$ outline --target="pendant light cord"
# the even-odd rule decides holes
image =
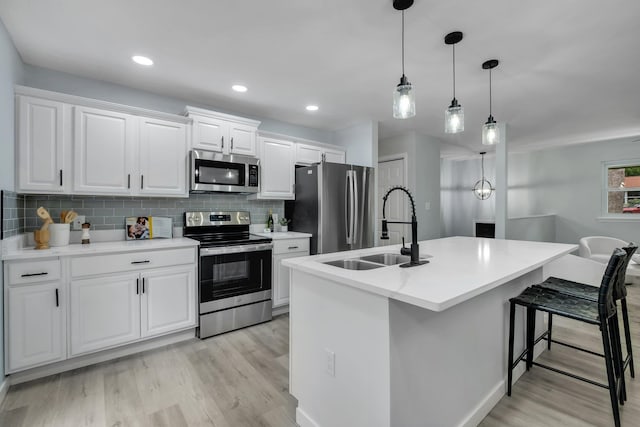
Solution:
[[[484,154],[482,154],[481,163],[482,180],[484,181],[485,180],[484,171]]]
[[[490,98],[489,96],[490,102],[490,116],[492,116],[492,70],[490,67],[489,71],[490,83]]]
[[[402,72],[403,76],[405,75],[404,62],[404,10],[402,10]]]
[[[455,44],[456,43],[452,44],[453,50],[453,99],[455,99],[456,80],[455,77]]]

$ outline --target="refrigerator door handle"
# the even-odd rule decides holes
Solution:
[[[350,171],[346,171],[345,187],[346,185],[345,192],[345,222],[344,220],[346,235],[346,243],[349,244],[351,243],[350,230],[350,225],[349,210],[351,199],[350,195],[351,191],[350,179],[351,179],[350,175]]]
[[[358,243],[358,238],[359,234],[358,230],[359,210],[359,201],[358,180],[356,171],[352,171],[353,198],[353,202],[354,208],[352,218],[352,232],[351,230],[352,238],[352,244]]]

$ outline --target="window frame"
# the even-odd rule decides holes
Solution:
[[[602,162],[601,200],[601,215],[598,219],[599,221],[608,222],[615,222],[640,221],[640,214],[608,213],[608,196],[610,190],[608,184],[608,173],[610,168],[620,168],[634,166],[640,166],[640,158],[635,158],[633,159],[606,161]],[[640,191],[640,187],[631,187],[633,191]],[[629,189],[624,190],[629,191]]]

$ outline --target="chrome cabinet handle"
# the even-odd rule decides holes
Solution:
[[[221,148],[224,148],[224,136],[222,136],[221,139]]]
[[[149,260],[146,260],[142,261],[132,261],[131,264],[146,264],[152,262]]]
[[[59,307],[59,289],[57,288],[56,287],[55,291],[56,307]]]
[[[42,272],[38,273],[34,273],[22,274],[21,277],[26,277],[41,276],[48,275],[48,272]]]
[[[63,184],[63,171],[61,168],[59,171],[59,183],[61,187]]]
[[[142,281],[142,292],[144,295],[145,291],[145,279],[143,276]]]
[[[300,247],[296,246],[289,246],[288,249],[290,250],[294,249],[298,249]]]
[[[141,187],[139,188],[144,189],[144,175],[141,175]]]
[[[128,180],[127,188],[130,189],[131,187],[131,176],[129,173],[128,175],[127,182]]]
[[[233,150],[233,144],[234,140],[232,136],[231,141],[230,149]]]

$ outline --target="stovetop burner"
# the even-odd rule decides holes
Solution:
[[[250,216],[249,212],[243,211],[216,211],[212,212],[185,212],[185,223],[183,235],[190,238],[200,241],[202,247],[212,247],[249,244],[266,243],[271,242],[270,238],[250,234],[249,230],[250,220]]]

